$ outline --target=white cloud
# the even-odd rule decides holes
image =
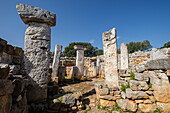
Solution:
[[[90,43],[93,44],[94,42],[94,40],[91,40]]]

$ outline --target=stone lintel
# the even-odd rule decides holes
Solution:
[[[40,8],[26,5],[22,4],[18,4],[17,3],[16,8],[18,12],[18,13],[25,24],[29,24],[27,23],[32,22],[45,23],[51,26],[55,26],[56,24],[56,14]]]
[[[85,46],[79,45],[75,45],[74,48],[76,50],[87,50],[87,48],[83,47]]]

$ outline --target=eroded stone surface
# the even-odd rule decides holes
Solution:
[[[56,24],[56,14],[53,13],[43,9],[36,7],[26,5],[22,4],[18,4],[17,3],[16,8],[18,12],[18,13],[25,24],[28,24],[30,22],[35,22],[46,23],[50,25],[51,26],[55,26]]]
[[[114,28],[109,31],[107,32],[104,32],[102,37],[103,43],[104,52],[105,60],[105,73],[106,83],[107,83],[109,87],[116,86],[118,86],[118,64],[117,49],[117,44],[116,29]]]
[[[128,51],[126,43],[122,43],[121,46],[120,50],[121,48],[121,69],[126,69],[124,70],[128,69]]]
[[[156,104],[139,104],[139,109],[143,112],[154,112],[156,110],[157,106]]]
[[[130,80],[130,88],[135,91],[148,90],[149,89],[148,84],[144,81],[142,81]]]

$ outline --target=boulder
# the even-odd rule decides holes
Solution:
[[[13,64],[17,65],[21,65],[23,62],[23,56],[13,56],[12,63],[13,61]]]
[[[136,71],[139,73],[145,71],[145,64],[138,64],[136,67]]]
[[[58,85],[54,85],[52,86],[48,86],[48,90],[47,88],[48,95],[55,95],[59,93],[59,86]]]
[[[10,73],[14,74],[15,75],[20,73],[20,65],[9,65],[10,69]]]
[[[0,40],[0,53],[3,52],[7,51],[6,50],[7,45],[7,41],[2,39],[1,37]]]
[[[7,54],[12,55],[14,55],[14,47],[12,45],[8,44],[7,45],[6,50]]]
[[[17,3],[16,8],[18,12],[18,13],[22,19],[25,24],[28,24],[29,22],[33,22],[46,23],[51,26],[55,26],[56,24],[56,14],[53,13],[43,9],[36,7],[26,5],[22,4],[18,4]]]
[[[73,94],[67,94],[63,96],[62,103],[66,105],[70,105],[68,106],[73,107],[75,105],[76,99],[71,95]]]
[[[120,106],[123,111],[128,111],[135,112],[137,109],[137,105],[134,101],[126,99],[118,99],[120,100],[116,100],[116,101],[118,105],[119,106]]]
[[[135,91],[148,90],[149,89],[148,84],[144,81],[142,81],[130,80],[130,88]]]
[[[7,64],[0,64],[0,79],[7,79],[9,76],[9,65]]]
[[[99,95],[101,96],[110,94],[109,93],[109,89],[107,88],[101,88],[103,89],[99,89]]]
[[[158,108],[161,112],[168,113],[170,112],[170,103],[162,103],[158,102],[156,103],[158,107]]]
[[[53,99],[51,102],[50,100],[49,109],[59,111],[60,107],[61,107],[61,103],[59,99]]]
[[[13,81],[12,85],[13,83],[15,87],[14,86],[14,90],[12,94],[12,97],[18,97],[24,89],[25,87],[25,80],[22,79],[22,78],[18,78],[14,80]]]
[[[0,96],[7,95],[12,93],[14,89],[14,86],[10,80],[6,80],[0,79]]]
[[[143,91],[133,91],[129,88],[127,88],[126,91],[126,97],[133,100],[138,99],[144,99],[148,98],[148,95]]]
[[[139,104],[139,109],[143,112],[153,112],[157,109],[157,105],[155,104]]]

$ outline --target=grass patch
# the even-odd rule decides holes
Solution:
[[[152,88],[152,84],[150,82],[148,85],[149,88]]]
[[[130,80],[135,80],[135,75],[132,71],[131,69],[130,76]]]
[[[87,109],[89,110],[85,110],[84,113],[86,113],[92,109]]]
[[[126,89],[129,88],[130,88],[130,86],[129,81],[127,85],[121,84],[121,90],[126,93]]]
[[[63,100],[63,97],[59,97],[61,98],[58,98],[62,104]]]
[[[101,105],[97,105],[97,108],[100,109]]]

